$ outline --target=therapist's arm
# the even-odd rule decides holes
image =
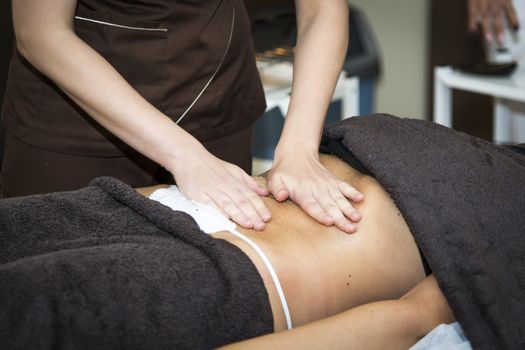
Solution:
[[[223,350],[247,349],[256,350],[293,349],[365,349],[369,350],[398,349],[406,350],[429,332],[442,323],[448,324],[454,322],[454,316],[434,277],[430,276],[420,283],[405,296],[397,300],[375,302],[363,305],[329,318],[290,330],[255,338],[242,342],[226,346]]]
[[[188,197],[219,208],[227,215],[243,227],[259,229],[264,228],[264,220],[270,219],[270,213],[258,195],[267,195],[267,190],[261,187],[249,176],[238,167],[220,160],[212,155],[194,138],[148,102],[130,86],[120,74],[100,55],[88,45],[75,35],[73,25],[76,0],[37,1],[31,0],[15,0],[13,4],[13,17],[18,51],[36,68],[51,79],[72,99],[99,123],[138,151],[167,169],[173,174],[180,188]]]
[[[322,224],[329,225],[335,224],[339,228],[349,233],[355,232],[357,227],[351,221],[358,221],[361,217],[354,209],[348,199],[359,201],[363,199],[363,195],[346,183],[339,180],[329,173],[319,162],[318,151],[325,116],[341,70],[347,49],[348,37],[348,5],[346,0],[296,0],[298,35],[294,61],[292,94],[284,128],[275,153],[274,165],[268,176],[268,186],[274,197],[280,201],[290,198],[312,217]]]

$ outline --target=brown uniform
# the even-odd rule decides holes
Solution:
[[[248,18],[242,0],[158,0],[124,1],[79,0],[75,18],[75,33],[109,61],[142,96],[204,144],[210,152],[249,171],[251,166],[251,133],[254,120],[263,113],[265,106],[263,91],[255,63]],[[169,174],[158,165],[139,154],[100,125],[65,95],[55,84],[29,64],[19,53],[15,52],[11,65],[2,119],[8,134],[0,180],[2,197],[80,188],[97,176],[114,176],[133,186],[141,187],[168,180]]]

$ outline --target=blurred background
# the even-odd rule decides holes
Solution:
[[[459,65],[483,61],[486,57],[480,33],[469,33],[467,19],[467,0],[350,0],[350,44],[344,69],[327,120],[333,121],[345,116],[383,112],[405,117],[434,120],[434,68],[441,65]],[[291,72],[290,68],[295,40],[295,16],[293,0],[244,0],[252,22],[252,32],[257,53],[258,64],[264,83],[269,107],[264,117],[260,119],[256,127],[255,148],[256,157],[268,160],[272,158],[272,148],[275,144],[286,112],[286,97],[289,92]],[[493,140],[494,98],[490,94],[464,91],[464,89],[445,89],[445,96],[450,93],[450,99],[446,100],[454,117],[451,127],[488,140]],[[0,96],[3,97],[13,42],[10,1],[1,1],[0,6]],[[3,142],[3,131],[0,129],[0,146]]]

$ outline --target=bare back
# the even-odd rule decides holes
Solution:
[[[353,205],[362,215],[362,219],[358,224],[358,233],[349,235],[332,226],[324,226],[313,220],[297,206],[290,201],[280,203],[269,197],[263,199],[272,213],[272,219],[262,232],[237,227],[238,231],[246,235],[259,245],[270,259],[280,279],[290,310],[294,326],[311,322],[368,302],[400,297],[426,277],[417,246],[401,214],[390,197],[376,180],[358,172],[334,156],[321,155],[321,161],[334,175],[347,182],[365,195],[365,201]],[[212,235],[216,238],[224,239],[237,246],[251,258],[263,278],[270,300],[274,317],[276,331],[285,329],[286,325],[282,308],[274,285],[265,266],[257,254],[246,243],[227,232],[217,232]]]
[[[289,305],[294,325],[303,324],[338,313],[354,306],[373,301],[400,297],[425,277],[419,251],[401,214],[390,197],[376,180],[358,172],[334,156],[321,155],[321,161],[333,174],[347,182],[365,195],[365,201],[354,205],[364,218],[358,223],[358,232],[352,235],[347,234],[332,226],[323,226],[312,219],[291,201],[280,203],[271,198],[266,198],[265,203],[272,212],[272,219],[263,232],[237,228],[261,246],[274,266],[281,282]],[[257,255],[240,240],[225,232],[219,232],[214,237],[225,239],[238,246],[249,255],[263,275],[274,309],[276,329],[284,329],[284,319],[275,289],[264,266]]]

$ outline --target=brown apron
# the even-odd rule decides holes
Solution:
[[[254,122],[263,113],[265,106],[264,95],[256,67],[250,34],[249,21],[242,0],[191,0],[164,1],[160,0],[124,1],[79,0],[75,18],[75,33],[109,61],[142,96],[208,147],[211,152],[235,162],[236,156],[219,149],[224,138],[230,150],[252,148],[246,136]],[[11,65],[2,119],[8,134],[29,146],[62,154],[96,157],[113,157],[136,156],[136,152],[102,127],[66,96],[57,86],[28,63],[19,53],[15,52]],[[242,140],[243,144],[232,146],[233,138]],[[2,171],[2,184],[11,176]],[[246,168],[247,161],[244,156],[238,163]],[[244,130],[244,137],[234,136]],[[106,172],[99,175],[113,175]]]

